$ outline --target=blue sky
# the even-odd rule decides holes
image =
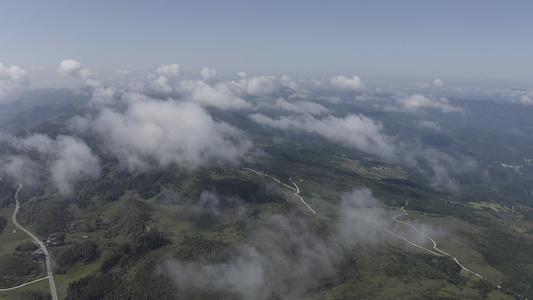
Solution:
[[[506,84],[513,87],[532,88],[530,81],[533,76],[532,1],[149,1],[4,1],[0,6],[0,63],[28,68],[32,65],[55,71],[62,59],[75,59],[91,70],[108,71],[118,68],[143,72],[162,64],[179,63],[185,72],[197,72],[203,65],[215,69],[222,74],[232,74],[239,71],[245,71],[251,74],[286,74],[297,76],[359,75],[363,78],[430,79],[437,78],[483,84]]]

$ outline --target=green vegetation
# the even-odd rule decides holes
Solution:
[[[0,215],[0,232],[2,232],[6,226],[7,224],[7,220],[4,216]]]
[[[33,241],[25,241],[27,242],[22,242],[18,245],[15,248],[16,251],[33,251],[38,249],[38,248],[37,244]]]
[[[52,297],[50,293],[45,291],[30,289],[25,289],[23,290],[14,292],[9,299],[14,300],[48,300],[52,299]],[[1,296],[0,294],[0,298],[4,298]]]
[[[36,234],[42,236],[55,232],[59,232],[69,224],[71,217],[67,209],[69,203],[57,197],[49,197],[47,198],[39,198],[35,200],[26,202],[20,207],[20,210],[17,216],[20,224],[28,224],[34,226]]]
[[[500,132],[493,136],[484,130],[465,129],[455,120],[438,120],[450,124],[451,132],[438,134],[418,131],[409,118],[343,103],[336,106],[338,110],[360,112],[381,117],[384,124],[404,124],[393,128],[391,133],[403,137],[418,138],[424,146],[433,147],[451,156],[464,156],[474,159],[486,173],[459,173],[453,175],[461,185],[457,192],[437,191],[420,171],[401,164],[391,163],[310,134],[283,133],[262,127],[250,121],[245,115],[214,110],[209,111],[217,118],[245,129],[250,140],[266,154],[249,153],[243,159],[241,167],[212,162],[189,172],[174,163],[164,167],[149,167],[130,173],[113,157],[101,152],[89,135],[87,142],[101,159],[102,173],[98,179],[78,181],[70,195],[62,196],[50,184],[39,187],[24,187],[19,195],[22,205],[17,219],[43,239],[55,237],[59,243],[50,249],[60,298],[72,299],[240,299],[238,291],[177,284],[170,262],[203,267],[210,270],[244,261],[254,255],[266,261],[277,246],[283,255],[280,259],[295,264],[313,254],[305,250],[320,249],[333,270],[321,270],[311,279],[296,277],[294,268],[274,275],[295,295],[310,299],[489,299],[533,297],[533,237],[533,208],[531,193],[532,171],[524,167],[522,175],[512,169],[502,167],[501,162],[518,162],[533,146],[529,140],[519,142]],[[458,258],[464,266],[486,277],[488,282],[463,270],[448,256],[436,256],[385,233],[375,243],[335,246],[335,257],[327,257],[328,246],[337,242],[328,238],[339,233],[341,196],[355,188],[367,188],[383,203],[380,207],[389,223],[375,225],[407,232],[403,225],[391,219],[404,205],[409,214],[400,220],[428,230],[441,249]],[[16,187],[13,182],[3,179],[0,183],[0,230],[1,234],[0,287],[10,287],[45,276],[43,261],[33,262],[36,245],[10,223]],[[0,299],[51,299],[44,281],[18,290],[0,293]],[[47,122],[32,129],[15,122],[25,135],[38,132],[52,136],[69,131],[59,122]],[[276,178],[292,187],[289,177],[300,187],[300,195],[318,212],[312,215],[291,190],[270,178],[242,169],[242,166],[252,168]],[[425,240],[416,242],[431,250],[432,244]],[[272,293],[272,298],[281,297],[285,289]],[[279,228],[264,220],[279,220]],[[286,227],[299,229],[294,235]],[[262,238],[273,242],[261,245]],[[3,144],[2,152],[12,151]],[[308,265],[321,264],[322,258]],[[289,244],[281,247],[274,242]]]
[[[39,263],[32,263],[33,253],[14,253],[0,256],[0,288],[6,288],[13,287],[32,280],[37,279],[44,273]]]
[[[90,263],[96,259],[99,255],[96,244],[92,241],[86,241],[81,243],[75,243],[72,245],[66,245],[62,247],[54,248],[54,251],[51,251],[53,255],[58,266],[57,270],[56,268],[57,273],[61,274],[67,272],[68,268],[77,262],[82,262],[80,263],[86,264]]]

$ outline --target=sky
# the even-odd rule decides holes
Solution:
[[[258,1],[96,1],[3,1],[0,10],[0,62],[7,66],[15,65],[27,70],[32,66],[41,68],[48,72],[54,72],[61,60],[72,59],[82,63],[87,69],[105,72],[117,69],[145,72],[163,64],[179,64],[184,72],[198,72],[204,66],[216,69],[219,74],[233,74],[242,71],[252,74],[288,75],[299,77],[333,76],[341,74],[347,76],[358,75],[367,80],[432,80],[438,77],[446,82],[465,82],[470,84],[507,86],[514,88],[532,88],[529,78],[533,78],[533,41],[531,37],[533,2],[527,1]]]

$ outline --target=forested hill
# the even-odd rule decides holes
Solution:
[[[13,106],[9,117],[2,115],[0,206],[0,263],[3,274],[0,289],[43,277],[45,265],[35,258],[35,249],[24,234],[13,231],[12,217],[17,182],[21,182],[19,222],[44,240],[49,240],[55,280],[60,299],[487,299],[533,298],[533,255],[533,204],[531,192],[533,169],[527,152],[533,145],[530,138],[519,139],[504,127],[496,133],[470,124],[457,113],[453,115],[431,112],[421,116],[393,110],[380,110],[370,103],[346,101],[360,94],[323,91],[326,96],[342,99],[325,104],[323,109],[302,101],[292,104],[334,114],[323,118],[309,114],[294,116],[288,110],[281,113],[270,107],[258,106],[257,111],[234,111],[171,100],[158,94],[121,96],[119,105],[96,109],[95,98],[62,91],[42,91],[45,100],[37,107]],[[20,289],[0,293],[0,299],[51,299],[45,280]],[[470,112],[511,114],[517,108],[456,100],[447,105],[464,105]],[[154,111],[161,113],[144,128],[137,122]],[[365,126],[374,130],[374,136],[357,130]],[[342,124],[335,132],[323,129]],[[279,99],[279,107],[290,107]],[[250,97],[250,104],[262,99]]]

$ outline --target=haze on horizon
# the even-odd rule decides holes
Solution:
[[[5,69],[15,65],[32,74],[29,81],[31,87],[53,86],[55,82],[65,81],[55,73],[58,63],[66,59],[78,60],[88,69],[108,74],[117,70],[145,73],[160,65],[178,63],[185,72],[196,73],[203,67],[215,69],[220,74],[233,74],[240,72],[256,75],[287,75],[297,78],[314,78],[357,75],[367,82],[407,81],[433,83],[436,78],[448,84],[529,89],[533,87],[529,80],[533,75],[533,41],[528,38],[533,24],[529,14],[533,7],[532,2],[520,1],[511,4],[500,1],[411,1],[407,2],[387,1],[372,2],[354,1],[271,1],[267,2],[245,1],[220,2],[216,1],[159,1],[148,3],[141,1],[130,1],[126,3],[97,1],[83,2],[55,2],[26,1],[4,3],[0,12],[1,39],[0,61]]]

